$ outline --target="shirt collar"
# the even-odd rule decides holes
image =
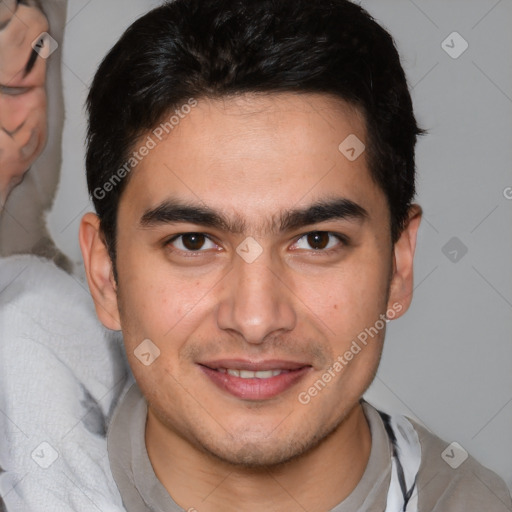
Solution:
[[[119,489],[127,512],[180,512],[184,510],[178,506],[158,479],[151,464],[145,444],[145,430],[147,415],[147,404],[138,387],[135,383],[125,395],[117,408],[109,428],[107,441],[109,458],[113,476]],[[371,507],[378,507],[384,511],[390,479],[391,457],[391,446],[382,420],[377,410],[367,402],[362,400],[363,410],[368,422],[372,438],[372,445],[369,460],[362,478],[354,490],[344,501],[333,508],[331,512],[351,512],[355,510],[367,510]]]

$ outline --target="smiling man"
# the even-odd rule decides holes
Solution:
[[[410,419],[383,414],[361,399],[377,372],[387,322],[405,313],[412,298],[414,249],[422,210],[414,203],[414,148],[418,131],[403,71],[391,37],[363,9],[347,1],[273,0],[175,0],[149,13],[131,26],[101,64],[89,94],[88,184],[98,214],[86,214],[81,223],[80,240],[89,282],[99,318],[109,329],[122,330],[128,357],[136,382],[121,402],[109,430],[109,455],[113,473],[127,511],[291,511],[452,511],[511,510],[510,497],[502,480],[470,458],[454,470],[440,457],[447,444]]]

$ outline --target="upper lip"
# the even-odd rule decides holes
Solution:
[[[311,365],[307,363],[301,362],[282,360],[263,360],[259,361],[236,359],[223,359],[220,360],[200,362],[200,365],[216,370],[220,368],[253,371],[278,370],[295,370]]]

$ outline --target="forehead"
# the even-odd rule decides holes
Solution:
[[[148,146],[132,174],[120,201],[119,216],[126,210],[142,212],[171,197],[197,203],[230,214],[243,215],[249,223],[252,217],[261,224],[262,218],[294,206],[302,206],[333,195],[346,197],[356,203],[377,206],[384,197],[370,176],[364,147],[366,135],[364,119],[356,109],[340,100],[321,94],[278,93],[263,95],[250,94],[222,99],[198,99],[195,107],[178,109],[163,120],[161,124],[143,136],[135,147],[136,151]],[[346,152],[346,140],[358,153]]]

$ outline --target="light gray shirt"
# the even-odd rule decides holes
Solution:
[[[418,435],[421,445],[422,459],[417,481],[419,512],[512,512],[512,502],[509,491],[500,477],[481,465],[470,456],[455,470],[440,456],[449,445],[415,422],[409,419]],[[128,512],[183,512],[155,475],[145,445],[145,428],[148,405],[135,384],[125,396],[118,408],[109,429],[108,438],[108,450],[112,472]],[[331,512],[385,512],[391,472],[392,445],[378,410],[363,400],[362,406],[370,428],[372,444],[369,460],[363,476],[357,486],[348,497],[331,510]]]

